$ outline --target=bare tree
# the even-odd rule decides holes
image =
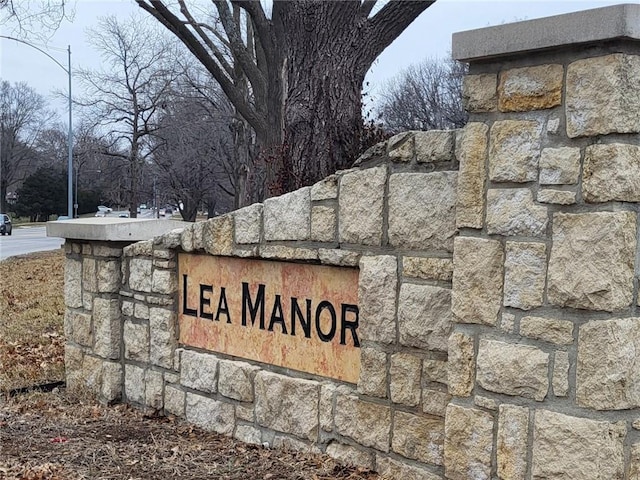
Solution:
[[[213,0],[209,11],[187,5],[188,1],[136,0],[138,4],[181,40],[220,85],[232,104],[254,130],[264,159],[270,163],[268,179],[268,195],[277,194],[316,181],[337,169],[348,166],[358,153],[363,126],[361,111],[361,89],[366,72],[382,51],[421,13],[434,2],[425,0],[389,0],[374,13],[377,0],[316,0],[274,1],[269,16],[259,0]],[[247,96],[238,72],[242,73],[251,95]]]
[[[69,20],[73,18],[74,12],[68,0],[0,0],[0,24],[22,38],[28,37],[44,41],[57,30],[60,25],[65,19]]]
[[[36,159],[36,155],[33,147],[45,124],[53,118],[54,114],[47,109],[47,105],[44,99],[25,83],[17,83],[13,85],[3,80],[0,84],[0,211],[5,211],[6,194],[9,188],[25,178]]]
[[[144,27],[144,22],[134,18],[127,24],[121,23],[114,17],[107,17],[100,20],[98,28],[90,32],[90,42],[101,52],[106,68],[100,71],[90,70],[80,70],[76,76],[81,80],[87,92],[86,98],[77,103],[88,109],[91,116],[98,120],[96,125],[108,131],[112,147],[110,153],[124,161],[128,169],[129,184],[126,202],[129,206],[132,217],[136,217],[143,168],[153,152],[151,138],[157,127],[157,115],[176,77],[175,64],[171,60],[173,54],[172,47],[154,30]]]
[[[468,118],[462,103],[462,81],[467,69],[466,65],[451,59],[444,60],[434,59],[426,59],[420,63],[410,66],[385,85],[381,104],[379,110],[383,124],[386,128],[394,133],[406,130],[422,130],[458,128],[464,125]]]

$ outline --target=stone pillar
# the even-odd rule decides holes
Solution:
[[[638,291],[640,264],[640,5],[622,5],[454,34],[453,56],[471,66],[464,84],[464,98],[471,120],[458,136],[456,149],[460,162],[456,221],[460,236],[455,239],[452,308],[456,325],[449,341],[449,391],[454,397],[447,409],[445,424],[445,477],[451,479],[615,479],[636,478],[640,437],[640,306]]]

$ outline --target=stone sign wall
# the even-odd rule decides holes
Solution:
[[[584,33],[585,13],[521,23],[518,47],[504,52],[504,36],[512,24],[454,36],[454,55],[471,64],[463,90],[471,121],[460,131],[406,132],[370,149],[351,170],[339,172],[312,186],[132,245],[68,238],[65,283],[68,385],[92,388],[104,402],[124,401],[180,417],[208,429],[252,443],[322,451],[340,459],[373,468],[391,478],[471,480],[640,479],[640,63],[640,32],[625,26],[640,16],[640,9],[632,5],[597,10],[593,39]],[[187,254],[230,262],[242,260],[278,262],[298,268],[315,267],[347,269],[357,283],[359,366],[351,379],[286,364],[272,365],[258,358],[191,341],[178,317],[181,310],[178,260]],[[551,29],[579,39],[549,45],[537,33]]]

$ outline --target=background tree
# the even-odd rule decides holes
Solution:
[[[186,1],[136,0],[139,6],[151,14],[180,40],[216,80],[235,108],[254,130],[264,161],[269,163],[267,186],[269,195],[278,194],[313,182],[340,168],[349,166],[359,152],[363,127],[361,91],[366,72],[382,51],[421,13],[434,2],[425,0],[389,0],[373,14],[377,0],[306,0],[273,2],[269,16],[259,0],[212,0],[213,10],[190,8]]]
[[[20,37],[29,37],[41,40],[46,40],[49,36],[55,32],[60,25],[65,19],[69,20],[73,18],[74,12],[68,0],[0,0],[0,23],[7,32],[7,27]]]
[[[40,167],[31,175],[26,178],[22,186],[18,191],[18,200],[15,206],[17,216],[26,216],[30,217],[31,221],[47,221],[51,215],[65,213],[67,209],[66,171],[50,167]]]
[[[462,82],[467,70],[467,66],[450,58],[446,60],[427,59],[404,70],[384,86],[381,104],[379,108],[380,117],[386,129],[396,133],[407,130],[453,129],[461,127],[466,123],[468,116],[462,104]]]

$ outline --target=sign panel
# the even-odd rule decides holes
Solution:
[[[358,380],[360,368],[360,344],[358,335],[359,313],[357,302],[358,269],[192,254],[180,254],[178,259],[179,267],[179,340],[181,344],[354,383]]]

